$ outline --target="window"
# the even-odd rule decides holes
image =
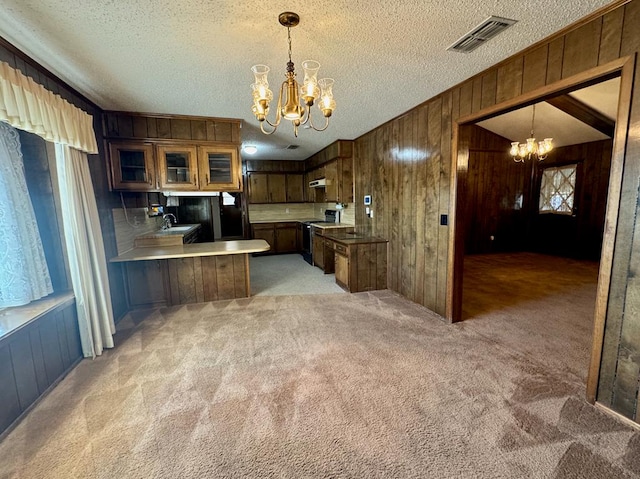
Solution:
[[[539,213],[543,214],[547,213],[551,214],[572,215],[574,210],[577,164],[565,165],[567,166],[545,168],[542,173],[539,202]]]

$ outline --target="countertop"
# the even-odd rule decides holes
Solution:
[[[332,240],[345,245],[359,244],[372,243],[386,243],[389,241],[383,238],[372,236],[367,234],[359,233],[351,233],[337,232],[325,235],[325,239]]]
[[[324,228],[345,228],[356,227],[352,224],[340,223],[332,223],[326,222],[321,219],[315,219],[310,219],[273,220],[259,220],[249,222],[252,224],[260,224],[283,223],[313,223],[313,227]]]
[[[157,247],[137,247],[109,260],[111,262],[121,262],[151,260],[183,258],[188,257],[211,256],[252,253],[268,251],[270,247],[268,243],[261,239],[243,240],[213,242],[197,243],[180,245]]]

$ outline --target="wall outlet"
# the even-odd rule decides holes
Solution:
[[[285,213],[288,214],[290,213],[290,209],[289,208],[285,208]]]

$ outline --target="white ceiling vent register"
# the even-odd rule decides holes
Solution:
[[[466,34],[449,47],[446,50],[464,53],[469,53],[508,28],[517,22],[517,20],[494,16],[491,16],[475,28],[470,32]]]

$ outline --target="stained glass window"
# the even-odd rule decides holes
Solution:
[[[545,213],[560,214],[569,215],[573,214],[574,207],[576,179],[577,163],[560,167],[551,167],[543,169],[541,184],[539,202],[539,213]]]

